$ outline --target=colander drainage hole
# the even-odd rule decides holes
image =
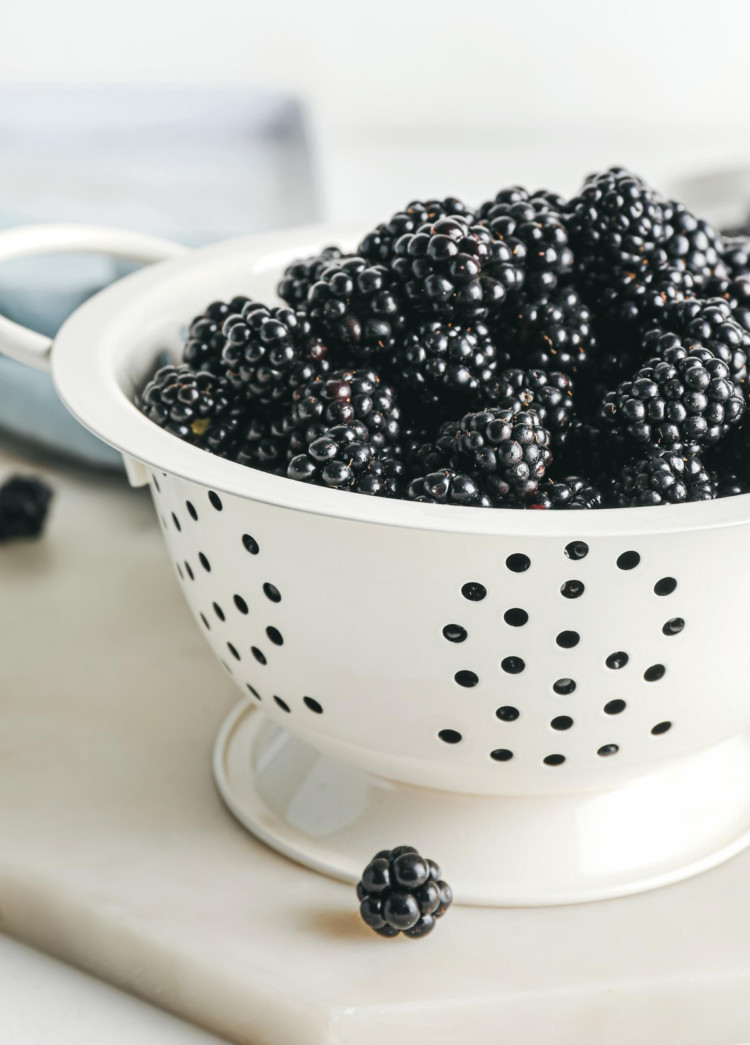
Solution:
[[[203,552],[199,552],[198,555],[199,560],[202,566],[206,572],[211,572],[211,566],[209,561]]]
[[[496,717],[501,720],[508,722],[517,720],[519,718],[520,714],[519,710],[515,707],[511,706],[502,706],[496,710]]]
[[[665,577],[656,582],[654,589],[655,594],[659,596],[666,596],[674,592],[677,586],[677,582],[675,578],[671,577]]]
[[[585,592],[585,584],[579,580],[568,580],[561,586],[560,591],[563,597],[569,599],[574,599],[578,598]]]
[[[550,723],[551,728],[560,731],[568,730],[573,726],[574,721],[570,716],[556,716]]]
[[[576,683],[573,679],[567,678],[562,678],[557,680],[553,684],[553,691],[559,695],[570,695],[576,690]]]
[[[478,582],[467,582],[462,586],[461,591],[463,597],[470,601],[481,601],[486,597],[487,593],[485,586]]]
[[[266,628],[267,637],[274,645],[281,646],[283,645],[284,641],[283,637],[279,631],[279,630],[272,626]]]
[[[531,562],[530,558],[526,555],[522,553],[513,553],[506,560],[506,566],[511,572],[518,573],[522,573],[529,569]]]
[[[186,560],[184,564],[187,574],[191,581],[194,580],[194,574],[190,565]]]
[[[619,670],[626,666],[629,660],[628,654],[623,651],[619,651],[609,655],[606,659],[605,663],[608,668],[614,670]]]
[[[171,515],[174,525],[178,532],[181,532],[181,525],[178,518],[174,512],[172,512]]]
[[[616,744],[606,744],[599,748],[596,755],[603,757],[610,756],[616,754],[619,750],[619,746]]]
[[[509,626],[516,627],[524,626],[528,622],[529,616],[526,610],[516,607],[506,611],[504,615],[504,620]]]
[[[219,511],[223,511],[223,504],[219,496],[213,491],[209,491],[208,498],[211,504],[215,510]]]
[[[476,686],[480,680],[474,671],[467,670],[460,670],[453,676],[457,684],[463,687],[470,688]]]
[[[234,658],[239,661],[241,658],[239,653],[235,647],[231,642],[227,642],[227,647]]]
[[[496,761],[503,762],[510,761],[513,757],[513,752],[507,749],[496,749],[490,752],[490,758]]]
[[[159,484],[158,480],[154,474],[152,477],[154,487],[158,493],[161,493],[161,488]]]
[[[558,754],[552,754],[547,756],[543,760],[544,764],[551,766],[557,766],[563,764],[565,761],[565,756]]]
[[[655,664],[646,669],[643,676],[646,682],[654,682],[663,678],[666,672],[666,667],[662,664]]]
[[[201,620],[207,630],[210,630],[210,624],[208,620],[205,615],[201,612],[200,615]]]
[[[447,624],[442,630],[443,635],[449,642],[458,643],[465,641],[468,636],[466,629],[459,625],[455,624]]]
[[[452,729],[444,729],[439,731],[438,736],[443,742],[450,744],[457,744],[463,739],[461,733]]]
[[[282,597],[278,589],[272,584],[267,582],[263,584],[263,589],[264,593],[269,600],[276,603],[280,602]]]
[[[261,701],[262,699],[261,695],[258,692],[250,683],[246,683],[246,687],[251,694],[256,700]]]
[[[605,704],[603,709],[606,714],[611,715],[619,714],[623,712],[627,706],[625,701],[621,699],[615,699]]]
[[[290,713],[291,710],[288,704],[281,698],[277,696],[273,697],[275,703],[285,712]]]
[[[640,554],[635,551],[626,551],[617,558],[616,563],[619,569],[627,571],[636,568],[639,564],[641,560]]]
[[[510,656],[505,658],[501,662],[501,667],[504,672],[511,674],[519,674],[525,670],[525,663],[522,658],[515,656]]]
[[[556,639],[557,646],[568,649],[577,646],[580,640],[580,635],[574,631],[564,631],[559,633]]]
[[[188,513],[193,520],[196,521],[198,520],[198,514],[193,504],[189,500],[185,502]]]
[[[267,665],[267,660],[265,656],[261,650],[254,646],[251,647],[251,651],[256,660],[262,665]]]
[[[179,563],[177,561],[175,564],[180,580],[184,580],[184,577],[182,569]]]
[[[246,615],[249,612],[247,603],[240,595],[236,594],[233,596],[233,600],[236,607],[241,613]]]
[[[256,540],[248,534],[243,534],[242,541],[245,548],[250,554],[257,555],[259,552],[259,546]]]
[[[573,541],[566,546],[564,550],[566,557],[573,560],[579,560],[585,558],[589,551],[589,547],[585,541]]]
[[[213,608],[216,615],[222,622],[226,620],[224,612],[221,607],[218,603],[214,602],[213,604]]]
[[[308,709],[316,714],[323,714],[323,706],[316,700],[308,696],[303,697],[303,702]]]
[[[678,634],[685,628],[685,620],[680,617],[671,619],[665,623],[662,629],[663,634],[667,636],[673,636]]]
[[[659,735],[665,733],[671,729],[672,723],[668,721],[664,721],[654,726],[650,732],[654,735]]]

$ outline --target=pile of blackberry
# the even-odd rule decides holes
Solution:
[[[588,176],[574,198],[511,185],[474,208],[456,197],[411,202],[368,232],[352,255],[334,244],[288,265],[277,288],[281,304],[240,297],[210,304],[190,325],[181,361],[156,371],[140,393],[139,406],[152,421],[194,446],[249,467],[331,489],[438,504],[542,510],[573,510],[676,504],[750,492],[750,430],[748,362],[750,355],[750,229],[720,231],[624,168],[615,167]]]

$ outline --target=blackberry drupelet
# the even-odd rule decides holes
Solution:
[[[407,488],[407,499],[419,502],[472,506],[491,507],[492,502],[489,496],[483,492],[477,482],[471,476],[460,474],[449,467],[412,479]]]
[[[45,482],[33,476],[14,475],[0,487],[0,541],[15,539],[30,539],[39,537],[44,529],[49,507],[53,494],[51,487]]]
[[[314,331],[311,321],[304,309],[293,310],[287,307],[267,308],[251,301],[239,316],[232,316],[223,324],[226,341],[223,358],[228,377],[237,388],[242,390],[248,400],[265,406],[290,401],[294,392],[328,370],[327,346]]]
[[[482,320],[466,323],[445,321],[438,319],[424,319],[407,335],[403,349],[394,354],[391,367],[396,383],[420,404],[443,408],[444,414],[456,402],[468,406],[483,385],[489,381],[492,367],[496,359],[496,350],[487,327]]]
[[[747,376],[747,365],[750,352],[750,334],[734,319],[730,302],[721,297],[708,300],[694,299],[667,304],[663,310],[658,326],[644,335],[643,348],[645,358],[660,356],[681,341],[687,348],[692,344],[709,350],[728,367],[731,380],[736,384],[743,382]]]
[[[519,368],[510,368],[493,374],[482,390],[484,402],[511,409],[516,413],[526,410],[533,409],[541,422],[551,433],[556,443],[560,444],[564,441],[574,415],[573,381],[568,375],[560,372],[537,369],[526,370]]]
[[[683,345],[665,348],[662,358],[653,358],[629,380],[621,383],[615,392],[608,393],[602,408],[602,419],[636,444],[657,449],[672,449],[711,446],[740,421],[745,409],[744,399],[730,378],[728,366],[705,348],[693,347],[688,339]]]
[[[408,305],[417,311],[459,317],[483,318],[495,311],[509,297],[521,289],[524,273],[522,261],[507,244],[496,238],[488,227],[478,224],[472,225],[456,216],[421,226],[416,233],[403,235],[396,243],[392,267],[402,284]]]
[[[552,460],[549,431],[545,428],[537,412],[531,409],[517,413],[512,407],[493,406],[481,412],[469,413],[457,422],[448,422],[443,425],[437,443],[438,450],[449,457],[452,469],[473,479],[495,504],[524,500],[535,494]]]
[[[246,426],[234,459],[240,464],[280,475],[286,475],[287,465],[291,455],[290,442],[293,426],[288,409],[284,408],[271,413],[264,413],[253,417]]]
[[[671,450],[662,450],[626,466],[612,484],[612,500],[617,507],[651,506],[680,503],[686,501],[713,500],[717,494],[717,482],[706,469],[700,456],[696,454],[684,454]]]
[[[231,384],[224,378],[207,371],[195,371],[186,365],[176,366],[168,365],[158,370],[141,393],[142,410],[151,420],[177,437],[194,445],[217,452],[224,449],[224,438],[229,441],[237,431],[237,424],[222,426],[231,416],[241,412],[242,404]],[[225,435],[219,439],[220,429]]]
[[[584,304],[576,290],[571,287],[563,287],[538,300],[525,298],[518,309],[505,315],[494,331],[497,351],[512,357],[516,365],[533,369],[560,371],[569,375],[575,375],[586,369],[595,357],[597,346],[591,310]]]
[[[710,299],[720,298],[728,304],[732,317],[745,331],[750,333],[750,273],[729,278],[713,277],[706,282],[705,293]],[[750,352],[746,347],[746,352]]]
[[[403,235],[416,232],[423,225],[433,223],[442,218],[457,215],[470,222],[474,222],[474,215],[462,201],[452,196],[442,200],[412,201],[401,211],[394,214],[388,222],[379,224],[372,232],[367,234],[357,249],[357,253],[373,264],[380,264],[390,267],[394,254],[395,243]]]
[[[229,302],[217,301],[209,305],[201,315],[193,319],[188,329],[188,334],[183,351],[183,362],[194,370],[207,370],[218,375],[224,374],[225,368],[221,355],[227,342],[223,332],[223,325],[228,316],[240,314],[251,299],[240,296]]]
[[[534,509],[566,509],[571,510],[600,508],[602,504],[602,492],[586,478],[578,476],[570,476],[559,479],[553,479],[548,476],[540,484],[539,488],[527,507]]]
[[[292,407],[292,421],[295,428],[303,432],[316,427],[319,436],[321,424],[324,428],[339,424],[350,424],[355,421],[364,422],[369,434],[368,440],[378,451],[395,444],[399,437],[400,410],[393,389],[382,382],[375,371],[368,369],[340,370],[316,377],[307,385],[295,392]]]
[[[339,359],[349,361],[367,361],[386,357],[396,348],[406,327],[406,320],[401,290],[392,272],[384,266],[371,264],[363,258],[355,256],[334,261],[322,271],[317,281],[311,285],[308,297],[308,308],[310,317]]]
[[[392,458],[381,458],[369,438],[368,428],[361,422],[356,420],[346,424],[334,425],[321,436],[310,442],[305,453],[294,456],[288,465],[287,474],[289,478],[335,489],[347,489],[372,495],[395,497],[400,495],[402,486],[403,465]]]
[[[328,246],[318,255],[296,260],[286,267],[277,288],[278,296],[293,308],[297,308],[307,303],[310,287],[320,279],[323,271],[333,262],[344,257],[342,252],[337,246]]]
[[[684,269],[694,277],[698,286],[702,287],[706,280],[715,275],[728,276],[728,270],[722,258],[724,245],[722,235],[707,222],[697,218],[680,202],[671,201],[664,210],[670,233],[664,244],[664,253],[669,265]]]
[[[411,938],[424,937],[434,928],[435,921],[444,915],[453,900],[451,887],[442,879],[439,866],[433,861],[422,857],[412,846],[399,846],[392,850],[383,850],[377,853],[364,870],[356,891],[360,904],[360,914],[364,922],[378,934],[387,937],[395,937],[401,932]]]

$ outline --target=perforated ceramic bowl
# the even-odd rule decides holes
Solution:
[[[181,326],[210,300],[243,292],[270,300],[282,264],[332,241],[355,240],[338,229],[317,229],[236,242],[195,252],[136,273],[87,302],[62,328],[52,354],[53,377],[65,403],[79,420],[125,455],[133,482],[150,484],[172,567],[203,635],[244,698],[217,743],[215,769],[220,790],[238,818],[270,844],[314,867],[353,881],[373,851],[408,840],[441,861],[461,901],[480,903],[556,903],[622,894],[675,880],[717,863],[750,841],[750,770],[747,619],[750,606],[750,497],[672,507],[584,512],[521,513],[393,502],[310,487],[228,463],[180,442],[143,417],[131,402],[160,350],[179,351]],[[49,245],[50,232],[26,230],[0,238],[0,256]],[[43,352],[47,346],[3,321],[0,339],[19,356]]]

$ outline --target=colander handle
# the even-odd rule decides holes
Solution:
[[[188,248],[145,234],[97,225],[40,224],[13,228],[0,232],[0,262],[36,255],[67,253],[103,254],[143,263],[152,263],[168,259],[183,253]],[[49,369],[52,339],[40,333],[27,328],[0,315],[0,352],[23,363],[39,369]]]

